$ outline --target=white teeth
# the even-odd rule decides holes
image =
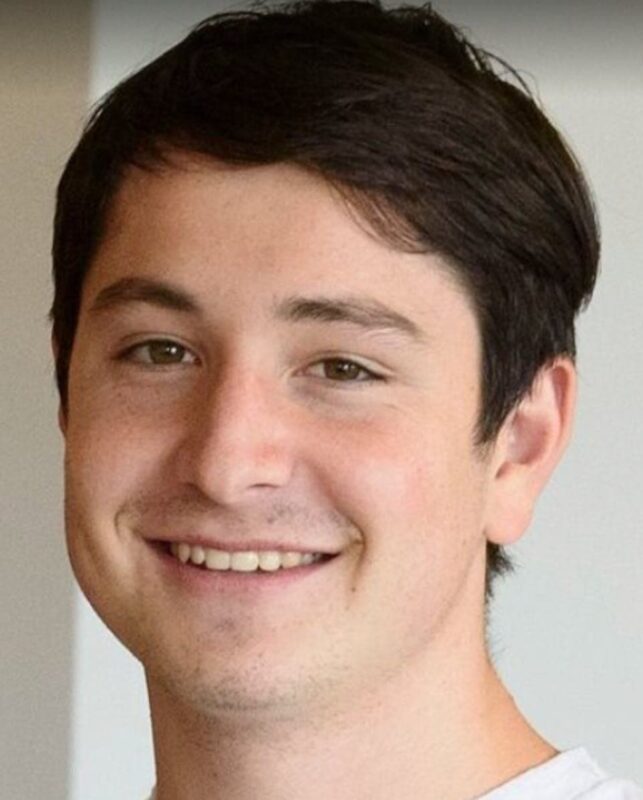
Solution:
[[[232,552],[194,546],[184,543],[171,543],[170,548],[171,553],[183,563],[191,562],[197,566],[203,566],[209,570],[227,570],[243,572],[251,572],[260,571],[273,572],[281,568],[285,569],[313,563],[322,559],[322,554],[275,551],[244,551]]]
[[[285,568],[297,566],[301,563],[301,559],[302,557],[300,553],[288,551],[280,554],[281,564]]]
[[[243,572],[249,572],[256,571],[259,565],[259,557],[257,553],[252,551],[246,552],[236,552],[231,554],[231,560],[230,569],[233,570]]]
[[[261,570],[266,571],[276,571],[282,566],[284,566],[282,556],[277,551],[263,551],[258,554],[258,563]]]
[[[229,570],[231,562],[231,557],[230,553],[223,551],[208,549],[206,553],[205,563],[207,568],[211,570]]]

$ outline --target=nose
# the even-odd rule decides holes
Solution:
[[[244,499],[249,492],[286,486],[293,472],[294,454],[293,425],[285,418],[288,411],[286,401],[275,382],[248,369],[242,370],[230,365],[205,386],[205,382],[196,390],[186,411],[181,440],[175,456],[174,469],[178,471],[180,481],[196,487],[214,502],[224,505],[234,504]]]

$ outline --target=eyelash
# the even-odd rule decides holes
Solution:
[[[117,356],[117,360],[127,362],[141,364],[144,368],[157,369],[165,367],[187,366],[193,362],[172,362],[165,364],[156,364],[152,361],[137,361],[134,357],[137,351],[145,350],[155,345],[164,345],[185,354],[190,354],[190,350],[177,342],[167,339],[156,339],[139,343],[129,347]],[[357,380],[344,381],[340,380],[331,382],[338,383],[348,383],[352,384],[371,383],[378,381],[386,381],[385,377],[376,373],[357,362],[351,359],[339,357],[320,359],[316,364],[339,364],[350,365],[356,368],[367,377]]]

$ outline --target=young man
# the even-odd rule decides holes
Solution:
[[[116,88],[94,114],[60,181],[54,246],[53,338],[66,449],[66,521],[70,558],[79,583],[98,614],[146,668],[157,770],[156,800],[384,800],[447,800],[529,798],[641,798],[634,785],[607,778],[582,748],[561,754],[529,725],[494,671],[485,642],[485,612],[496,576],[511,566],[503,548],[520,537],[570,435],[576,391],[574,317],[591,295],[597,270],[598,240],[591,202],[573,157],[519,82],[497,77],[494,62],[428,7],[384,10],[374,2],[311,2],[208,19],[185,40]]]

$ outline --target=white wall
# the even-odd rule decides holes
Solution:
[[[643,781],[642,745],[643,601],[640,483],[643,446],[640,419],[640,398],[643,385],[641,349],[643,290],[640,267],[642,258],[643,160],[643,5],[625,2],[597,3],[587,0],[559,3],[444,1],[436,3],[446,15],[475,32],[474,39],[536,77],[542,101],[573,144],[594,185],[604,232],[603,272],[593,304],[579,325],[580,400],[575,442],[543,498],[530,534],[514,550],[523,567],[500,587],[494,614],[493,639],[499,665],[522,708],[546,737],[561,749],[583,743],[608,770]],[[106,800],[143,797],[154,778],[144,685],[140,669],[96,619],[82,598],[77,597],[73,723],[72,800]],[[157,1],[152,8],[146,0],[94,0],[91,94],[93,98],[182,35],[192,23],[224,6],[202,0]]]
[[[63,541],[61,478],[62,447],[55,424],[57,404],[50,354],[47,314],[51,300],[50,247],[55,185],[86,110],[89,49],[89,12],[87,0],[68,0],[53,12],[47,0],[3,0],[0,4],[0,296],[2,311],[0,318],[0,457],[2,554],[0,566],[0,797],[24,800],[63,800],[67,795],[71,725],[73,592]]]

